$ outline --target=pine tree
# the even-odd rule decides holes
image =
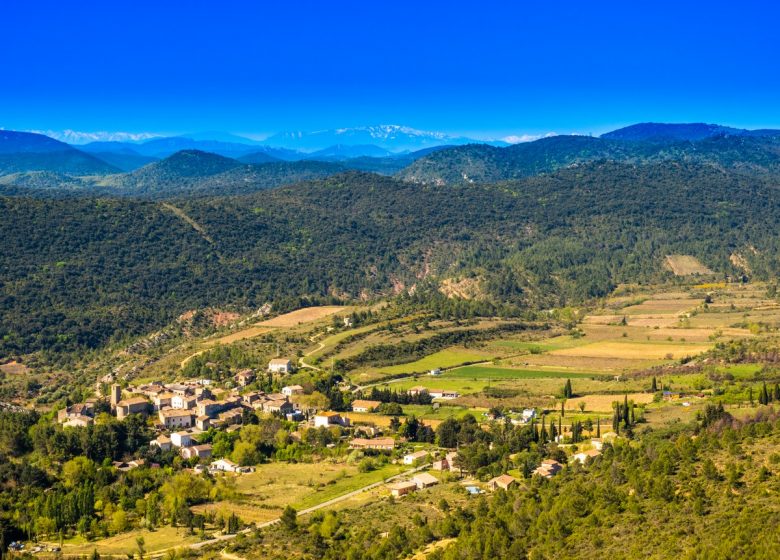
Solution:
[[[281,523],[283,527],[289,531],[294,531],[297,526],[297,512],[295,509],[288,505],[284,510],[280,518]]]

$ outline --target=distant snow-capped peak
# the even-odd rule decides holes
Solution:
[[[136,133],[117,131],[113,132],[107,131],[103,131],[87,132],[68,129],[60,131],[46,130],[30,130],[30,132],[46,135],[57,140],[71,144],[86,144],[91,142],[104,141],[131,142],[139,142],[161,136],[157,134],[145,132]]]
[[[449,136],[445,133],[433,131],[425,131],[406,126],[398,125],[375,125],[371,126],[335,129],[335,134],[347,134],[357,132],[364,132],[369,134],[372,138],[381,139],[386,139],[395,137],[401,135],[430,138],[440,140],[447,139]]]

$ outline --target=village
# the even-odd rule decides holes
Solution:
[[[248,369],[241,370],[226,383],[219,383],[207,378],[178,380],[171,383],[156,381],[123,387],[117,383],[110,384],[108,399],[111,414],[119,421],[137,414],[153,427],[156,436],[148,442],[149,447],[178,454],[193,473],[232,474],[239,475],[255,472],[255,465],[238,463],[225,456],[215,456],[213,444],[200,441],[207,432],[237,433],[253,415],[284,420],[297,426],[290,436],[300,439],[302,431],[308,429],[334,430],[338,440],[345,443],[347,450],[389,456],[393,461],[410,469],[386,482],[386,488],[390,496],[397,498],[437,485],[445,472],[448,480],[460,480],[468,495],[478,495],[485,491],[506,490],[518,483],[522,477],[519,473],[503,473],[482,484],[462,468],[457,449],[439,447],[430,443],[412,443],[372,421],[369,417],[383,405],[382,401],[359,398],[350,402],[351,413],[322,410],[304,401],[304,387],[298,384],[284,385],[278,393],[269,393],[251,388],[259,375],[265,374],[279,380],[296,371],[296,364],[289,358],[273,358],[264,372]],[[64,427],[86,427],[95,423],[101,399],[93,398],[58,410],[57,421]],[[573,447],[569,462],[583,464],[599,455],[605,442],[612,442],[618,435],[610,432]],[[539,409],[526,408],[511,416],[484,413],[482,421],[486,423],[506,421],[516,426],[533,425],[539,418]],[[430,398],[435,408],[442,402],[458,398],[458,392],[444,389],[430,389],[417,384],[406,391],[409,396]],[[530,474],[548,479],[561,472],[567,463],[548,457]],[[120,472],[147,465],[143,458],[113,462]],[[561,433],[555,439],[561,449],[570,448]],[[436,378],[442,371],[436,367],[426,374]]]

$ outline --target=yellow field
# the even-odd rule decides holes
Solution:
[[[300,324],[312,322],[343,311],[348,308],[341,306],[321,306],[317,307],[309,307],[296,310],[259,323],[257,326],[268,327],[281,327],[283,328],[296,326]]]
[[[666,258],[666,265],[676,276],[701,275],[714,274],[714,272],[703,264],[695,257],[688,255],[668,255]]]
[[[404,465],[388,465],[378,470],[360,474],[356,465],[343,463],[324,462],[314,464],[298,463],[268,463],[257,466],[255,472],[234,477],[237,492],[241,495],[241,499],[200,505],[193,508],[195,512],[212,511],[218,512],[226,510],[234,512],[245,522],[264,522],[278,518],[285,506],[290,505],[300,510],[335,498],[399,473],[405,469]]]
[[[89,555],[96,549],[101,555],[130,555],[137,554],[137,547],[136,540],[139,536],[144,538],[144,546],[147,553],[153,553],[198,542],[199,538],[194,535],[187,535],[187,528],[173,528],[169,526],[163,526],[153,531],[145,530],[136,530],[91,542],[79,537],[63,542],[62,551],[63,555]]]
[[[692,356],[711,349],[712,344],[694,343],[690,344],[666,343],[640,343],[613,341],[603,341],[577,347],[552,351],[549,355],[560,356],[572,356],[592,358],[609,358],[649,360],[679,359],[688,356]]]
[[[513,365],[532,367],[536,369],[547,368],[558,371],[570,371],[578,373],[621,373],[650,367],[657,364],[658,360],[618,358],[606,356],[601,357],[573,356],[554,354],[542,354],[525,356],[509,362]]]

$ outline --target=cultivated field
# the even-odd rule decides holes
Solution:
[[[136,539],[141,536],[144,540],[144,547],[147,553],[155,553],[161,551],[196,543],[200,540],[197,535],[188,534],[188,528],[175,528],[168,526],[162,526],[152,531],[148,530],[136,530],[119,534],[111,537],[94,541],[88,541],[80,536],[63,542],[62,550],[63,555],[88,557],[95,550],[102,555],[113,555],[131,557],[137,554],[138,550]]]
[[[462,364],[478,362],[489,360],[493,358],[489,354],[458,348],[451,348],[434,353],[419,360],[405,364],[394,366],[379,368],[379,372],[391,375],[405,373],[419,373],[429,371],[436,368],[448,368]]]
[[[669,360],[678,359],[688,356],[693,356],[711,348],[712,344],[650,342],[642,343],[638,342],[602,341],[570,349],[554,350],[548,354],[555,356],[560,356],[594,358],[612,358],[636,360]]]
[[[235,513],[243,520],[249,522],[262,522],[278,518],[286,505],[291,505],[299,510],[319,504],[395,475],[404,470],[402,465],[389,465],[375,471],[360,473],[356,465],[341,463],[321,462],[316,464],[296,463],[271,463],[259,465],[254,473],[235,476],[236,490],[240,497],[234,500],[197,506],[192,510],[200,512],[210,510],[217,512],[226,509]]]

